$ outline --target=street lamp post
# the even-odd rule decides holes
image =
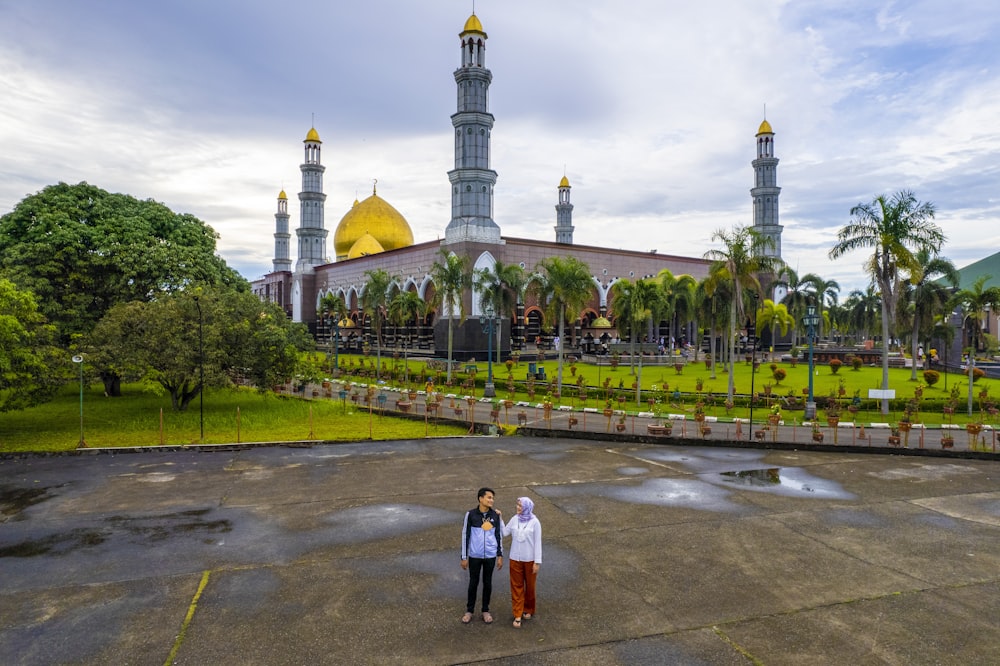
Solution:
[[[194,301],[199,313],[199,390],[200,442],[204,443],[204,359],[203,336],[203,312],[200,303],[199,297],[195,295]]]
[[[759,299],[759,293],[753,293],[754,303],[754,312],[752,332],[748,329],[748,335],[752,334],[751,380],[750,406],[749,409],[749,423],[748,442],[752,441],[753,431],[753,407],[755,396],[754,382],[755,378],[757,330],[757,311]]]
[[[83,405],[83,362],[84,360],[82,355],[74,355],[71,360],[79,366],[79,406],[80,436],[78,444],[78,448],[85,448],[87,445],[85,441],[84,434]]]
[[[493,373],[492,369],[493,353],[492,342],[493,344],[494,327],[499,319],[490,304],[484,304],[480,318],[481,325],[488,338],[488,373],[487,380],[484,386],[484,397],[495,397],[495,388],[493,380]]]
[[[812,305],[807,307],[807,315],[802,319],[803,323],[807,328],[809,344],[808,373],[809,371],[808,386],[808,397],[805,408],[804,418],[812,420],[816,418],[816,404],[814,398],[814,358],[813,353],[816,334],[816,327],[819,322],[819,318],[816,314],[816,307]]]

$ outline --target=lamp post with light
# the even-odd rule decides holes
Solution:
[[[816,404],[814,398],[814,386],[813,382],[814,372],[814,358],[813,353],[816,334],[816,327],[819,322],[819,317],[816,313],[816,306],[812,305],[807,307],[807,314],[803,317],[802,322],[807,328],[807,332],[809,344],[808,370],[809,374],[808,383],[808,393],[804,417],[806,419],[815,419],[816,415]]]
[[[78,444],[78,448],[83,448],[87,447],[84,436],[83,402],[83,363],[84,359],[82,355],[73,355],[72,360],[79,368],[79,410],[80,432],[80,438]]]
[[[483,332],[487,335],[488,341],[488,371],[487,380],[484,386],[484,397],[495,397],[495,386],[493,380],[492,362],[493,360],[493,339],[495,327],[499,324],[499,318],[490,304],[483,304],[480,320]]]
[[[756,353],[757,331],[757,318],[759,298],[759,293],[753,292],[754,304],[754,314],[752,326],[752,334],[748,326],[748,335],[752,335],[751,376],[751,391],[750,396],[749,419],[750,425],[748,435],[748,441],[752,441],[753,431],[753,406],[755,397],[754,388],[754,382],[756,371]]]

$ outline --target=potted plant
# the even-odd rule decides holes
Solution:
[[[896,447],[900,446],[901,441],[900,434],[900,430],[897,428],[892,428],[890,432],[890,436],[888,438],[888,445]]]
[[[940,441],[942,449],[948,449],[954,447],[954,437],[947,431],[942,431],[941,439]]]
[[[824,436],[821,431],[818,423],[814,421],[812,425],[812,440],[815,442],[823,442]]]
[[[616,430],[619,432],[624,432],[626,428],[626,413],[623,411],[619,412],[618,420],[616,424]]]
[[[768,421],[770,425],[775,426],[779,425],[781,418],[781,409],[779,403],[775,403],[771,408],[768,417]]]

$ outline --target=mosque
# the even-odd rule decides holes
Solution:
[[[251,284],[255,294],[281,305],[294,321],[307,323],[319,339],[330,335],[332,326],[316,313],[321,299],[329,293],[343,299],[351,315],[337,327],[341,348],[358,348],[370,335],[370,318],[359,305],[369,270],[382,269],[394,277],[391,291],[411,291],[430,304],[436,291],[431,268],[443,251],[466,257],[473,270],[490,269],[497,263],[520,266],[530,275],[541,259],[574,256],[589,267],[593,283],[591,300],[577,318],[566,326],[567,349],[590,345],[613,330],[615,314],[609,299],[612,285],[618,280],[651,278],[666,268],[675,276],[687,274],[699,280],[709,275],[708,260],[663,254],[653,250],[626,250],[574,244],[570,181],[564,176],[556,188],[554,240],[506,237],[493,218],[493,197],[498,175],[489,165],[494,118],[488,108],[488,90],[493,76],[485,62],[487,35],[478,16],[471,14],[460,33],[461,63],[454,73],[458,94],[457,112],[451,116],[454,129],[455,166],[447,173],[451,188],[451,217],[442,239],[416,243],[407,219],[373,189],[371,196],[356,202],[341,219],[334,233],[334,261],[328,259],[324,209],[322,140],[314,127],[305,135],[299,199],[298,256],[294,266],[290,257],[291,241],[287,195],[283,190],[278,196],[275,220],[273,271]],[[764,119],[757,132],[752,197],[755,230],[774,241],[770,252],[780,258],[782,228],[778,223],[777,163],[771,125]],[[502,354],[541,340],[544,347],[553,334],[553,322],[545,320],[543,308],[527,293],[512,316],[501,321]],[[465,323],[454,322],[455,358],[482,355],[487,346],[480,320],[482,312],[477,292],[470,290],[464,294]],[[414,348],[444,350],[449,312],[433,310],[401,332]],[[668,321],[658,323],[654,334],[693,338],[693,330],[670,331]],[[391,346],[397,332],[389,328],[384,344]]]

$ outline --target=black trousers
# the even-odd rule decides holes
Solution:
[[[482,576],[483,585],[482,612],[489,612],[492,589],[492,577],[496,564],[496,558],[474,558],[470,557],[468,561],[470,578],[468,590],[467,607],[467,612],[474,612],[480,577]]]

